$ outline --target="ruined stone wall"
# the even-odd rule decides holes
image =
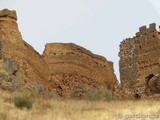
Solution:
[[[103,57],[96,55],[85,49],[79,46],[72,43],[65,43],[67,44],[61,43],[52,43],[46,45],[45,50],[43,55],[46,61],[49,65],[52,72],[52,73],[57,74],[67,74],[78,75],[80,80],[84,77],[91,80],[90,84],[94,85],[95,86],[99,86],[99,84],[103,84],[102,83],[107,85],[116,84],[117,80],[115,74],[114,76],[113,63],[108,61]]]
[[[160,38],[159,33],[156,29],[156,25],[153,23],[154,24],[150,24],[148,29],[146,26],[143,26],[139,28],[139,32],[136,33],[136,36],[127,40],[122,41],[120,45],[120,54],[119,52],[120,60],[120,74],[121,78],[122,86],[125,84],[130,84],[124,89],[129,89],[130,92],[134,92],[132,93],[135,94],[139,92],[138,88],[144,88],[141,92],[143,91],[143,94],[145,94],[147,86],[146,79],[149,75],[159,73],[160,71],[160,66],[159,62],[160,56]]]
[[[134,52],[135,54],[135,41],[133,39],[129,38],[130,39],[127,39],[122,42],[121,43],[120,47],[120,51],[119,55],[121,59],[120,59],[119,63],[120,69],[120,79],[124,81],[120,81],[122,82],[122,85],[127,84],[128,87],[133,84],[134,80],[135,79],[137,75],[137,71],[134,70],[137,69],[136,62],[136,58]]]
[[[96,55],[85,49],[81,47],[74,44],[70,44],[56,43],[47,44],[45,49],[43,55],[41,55],[35,51],[33,47],[23,40],[21,34],[18,29],[17,19],[16,12],[5,9],[5,10],[0,11],[0,58],[3,58],[0,61],[0,72],[6,65],[8,69],[11,63],[14,69],[14,63],[16,66],[16,70],[8,70],[11,71],[12,77],[17,77],[15,78],[20,80],[24,79],[24,81],[31,84],[35,83],[41,86],[41,85],[48,91],[54,91],[58,92],[62,96],[66,93],[70,91],[78,84],[86,84],[92,88],[98,88],[102,85],[106,85],[109,89],[110,88],[117,84],[116,76],[115,76],[113,68],[113,63],[107,60],[103,57]],[[3,75],[4,77],[7,75]]]

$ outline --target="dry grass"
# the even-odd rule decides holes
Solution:
[[[67,100],[49,99],[51,100],[45,99],[41,99],[43,98],[36,99],[32,109],[28,110],[27,109],[23,109],[21,110],[15,107],[13,103],[12,98],[13,93],[8,93],[10,92],[0,90],[0,97],[1,95],[0,102],[0,120],[118,120],[118,119],[117,115],[119,113],[123,114],[123,118],[119,120],[125,120],[125,115],[130,114],[140,114],[138,113],[145,114],[160,114],[160,112],[159,101],[147,100],[149,101],[116,101],[104,102],[106,101],[91,102],[83,100]],[[141,118],[138,119],[138,120],[146,120]],[[135,120],[133,119],[127,119],[130,120]]]

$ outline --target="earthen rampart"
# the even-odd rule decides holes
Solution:
[[[45,49],[43,55],[40,55],[33,47],[23,40],[21,34],[18,29],[17,18],[16,12],[5,9],[5,10],[0,11],[0,59],[1,63],[5,64],[4,59],[8,62],[9,61],[13,63],[13,61],[17,62],[18,64],[16,68],[18,68],[18,73],[12,71],[13,76],[16,77],[20,72],[22,77],[28,83],[34,84],[32,83],[42,84],[46,90],[53,91],[57,90],[60,95],[65,94],[69,89],[70,91],[75,82],[84,83],[88,84],[88,85],[96,87],[100,87],[100,83],[101,84],[108,86],[111,88],[111,86],[117,84],[116,76],[115,76],[113,68],[113,63],[108,61],[103,57],[92,53],[84,48],[74,44],[68,43],[69,44],[59,43],[55,43],[47,44]],[[2,67],[3,69],[3,64]]]
[[[88,50],[72,43],[52,43],[46,45],[45,50],[43,55],[49,65],[52,72],[55,73],[60,74],[64,74],[68,73],[69,74],[73,73],[74,74],[78,74],[82,76],[85,76],[95,81],[103,83],[101,82],[103,82],[107,84],[112,83],[110,84],[115,84],[116,82],[116,78],[114,74],[112,74],[113,70],[113,63],[108,61],[103,57],[92,53]]]

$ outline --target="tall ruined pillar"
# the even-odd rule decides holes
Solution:
[[[120,59],[119,63],[120,69],[119,67],[120,71],[120,78],[122,86],[126,91],[127,94],[132,94],[132,86],[137,78],[137,67],[136,63],[135,50],[135,43],[134,39],[127,39],[122,42],[121,42],[120,46],[120,50],[119,55]]]
[[[30,81],[28,82],[35,82],[40,83],[46,85],[50,75],[50,71],[48,67],[48,66],[39,53],[35,51],[33,47],[28,44],[28,43],[24,41],[18,27],[17,20],[17,16],[16,11],[12,10],[5,9],[0,11],[0,50],[0,59],[3,56],[5,62],[6,57],[7,59],[11,59],[17,62],[19,66],[20,71],[23,75],[20,76],[25,76],[24,78],[28,80]],[[3,47],[3,53],[2,50],[2,45]],[[3,36],[3,40],[2,38]]]

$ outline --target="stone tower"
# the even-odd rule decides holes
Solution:
[[[140,27],[139,30],[133,38],[130,38],[125,40],[121,42],[120,46],[120,50],[119,55],[120,59],[119,63],[120,69],[120,78],[122,85],[128,94],[132,96],[137,95],[144,96],[147,94],[146,92],[149,79],[150,79],[157,74],[160,73],[160,34],[156,29],[156,24],[154,23],[149,25],[149,29],[145,26]]]

